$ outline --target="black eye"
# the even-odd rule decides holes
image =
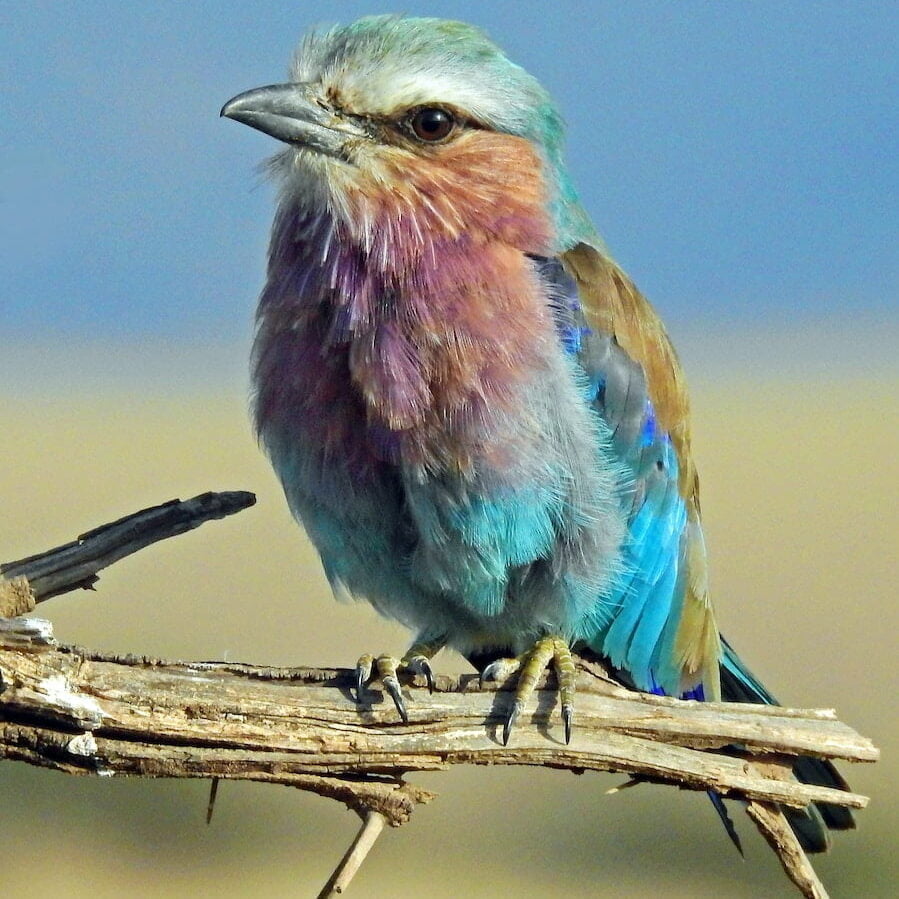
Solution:
[[[452,114],[443,109],[434,107],[426,107],[417,110],[410,119],[410,125],[414,133],[420,140],[428,142],[435,142],[445,139],[454,129],[456,122]]]

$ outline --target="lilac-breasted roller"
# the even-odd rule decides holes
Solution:
[[[503,736],[508,737],[544,666],[557,670],[566,738],[570,735],[574,695],[572,649],[600,654],[623,681],[636,689],[697,698],[774,702],[719,635],[710,599],[684,376],[659,317],[607,252],[579,202],[563,162],[561,118],[546,91],[474,27],[445,20],[378,16],[306,37],[287,82],[245,92],[221,111],[286,143],[270,166],[281,187],[252,359],[255,425],[294,512],[318,550],[334,591],[367,599],[379,612],[411,627],[418,636],[405,658],[363,656],[357,667],[359,692],[376,675],[406,718],[396,673],[402,668],[432,676],[429,660],[440,647],[454,647],[496,678],[520,667],[516,697]],[[826,827],[851,827],[848,811],[826,805],[791,818],[807,849],[826,847]],[[844,785],[830,764],[803,759],[796,774],[815,783]]]

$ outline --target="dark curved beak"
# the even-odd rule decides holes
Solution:
[[[348,140],[366,136],[359,127],[322,103],[312,85],[304,83],[287,83],[261,87],[244,92],[229,100],[222,108],[220,115],[245,124],[287,143],[301,146],[332,156],[343,156]]]

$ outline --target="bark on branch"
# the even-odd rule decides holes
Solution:
[[[476,675],[437,678],[434,694],[406,679],[403,686],[410,722],[401,724],[390,700],[372,688],[358,705],[351,692],[352,672],[340,669],[285,669],[219,662],[186,662],[101,654],[57,643],[46,620],[0,617],[0,756],[77,774],[244,779],[286,784],[340,800],[363,816],[363,828],[322,895],[343,891],[385,822],[395,826],[406,822],[417,804],[430,801],[434,795],[403,780],[408,771],[439,770],[454,764],[547,766],[575,771],[613,771],[691,789],[707,789],[749,801],[748,812],[779,856],[790,878],[806,896],[826,896],[779,810],[782,805],[802,807],[814,801],[864,808],[867,798],[851,792],[797,783],[789,773],[789,759],[799,754],[866,762],[879,757],[874,744],[837,720],[833,711],[690,702],[628,691],[608,679],[595,664],[579,665],[577,721],[570,746],[564,743],[554,683],[541,682],[529,716],[520,721],[509,747],[501,745],[502,724],[512,699],[509,690],[491,685],[479,688]]]
[[[151,544],[189,531],[208,521],[226,517],[255,504],[255,495],[245,491],[207,492],[186,501],[176,499],[132,514],[98,527],[77,537],[74,541],[46,552],[0,565],[0,617],[10,617],[33,609],[34,604],[75,589],[92,589],[99,578],[98,572],[119,560]],[[22,578],[26,578],[33,598],[30,608],[21,608],[29,602],[24,598]]]

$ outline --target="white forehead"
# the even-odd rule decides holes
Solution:
[[[389,115],[420,104],[443,103],[457,107],[492,128],[540,140],[548,118],[556,116],[547,94],[533,77],[507,59],[479,30],[467,25],[433,19],[409,19],[393,17],[374,17],[349,25],[309,35],[300,46],[291,71],[291,80],[318,83],[337,92],[348,109],[358,114]]]

